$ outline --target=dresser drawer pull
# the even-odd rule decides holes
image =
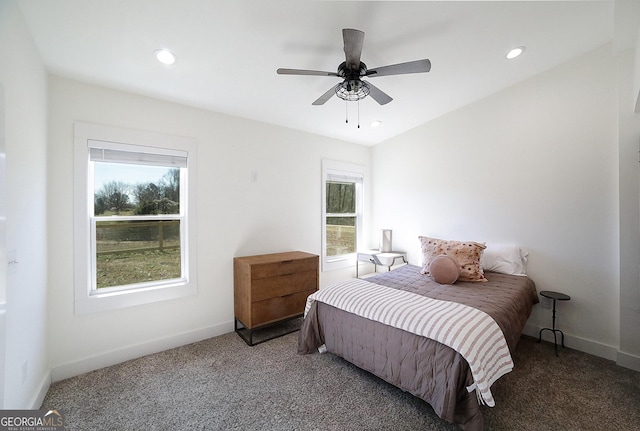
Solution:
[[[283,264],[286,264],[294,262],[294,260],[285,260],[280,262]]]
[[[290,293],[292,294],[288,294],[281,297],[284,298],[289,297],[294,295],[296,293]]]

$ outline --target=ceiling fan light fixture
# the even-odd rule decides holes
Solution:
[[[340,84],[336,86],[335,91],[336,95],[340,98],[346,101],[358,101],[366,97],[370,92],[370,87],[366,82],[359,80],[345,80]]]
[[[526,48],[524,46],[520,46],[512,49],[506,54],[506,58],[510,60],[515,58],[519,56],[524,52]]]
[[[175,63],[177,59],[176,55],[170,51],[166,49],[158,49],[154,51],[154,54],[157,60],[162,63],[166,65],[171,65]]]

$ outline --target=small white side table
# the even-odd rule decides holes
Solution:
[[[407,264],[407,253],[398,251],[386,252],[381,252],[378,250],[369,250],[357,253],[356,270],[356,278],[359,278],[359,262],[368,262],[374,264],[374,272],[377,272],[377,265],[386,266],[390,271],[392,266],[396,264],[396,259],[402,259],[403,263]]]

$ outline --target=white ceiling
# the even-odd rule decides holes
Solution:
[[[613,39],[614,3],[610,1],[415,1],[207,0],[17,0],[47,69],[53,74],[322,135],[365,145],[374,145],[439,116],[512,85],[594,49]],[[356,28],[366,32],[361,60],[370,68],[425,58],[433,64],[429,73],[373,78],[371,82],[395,99],[382,107],[370,98],[346,104],[335,96],[323,106],[311,106],[312,102],[340,80],[334,77],[276,75],[278,67],[334,71],[344,58],[341,28]],[[170,48],[179,59],[172,67],[159,64],[152,55],[157,48]],[[526,45],[525,55],[507,62],[504,55],[511,47]],[[375,119],[383,122],[377,129],[368,125]],[[358,105],[361,127],[357,129]],[[349,124],[344,122],[348,110]]]

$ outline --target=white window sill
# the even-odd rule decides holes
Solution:
[[[173,284],[145,288],[114,291],[102,293],[98,292],[81,296],[76,295],[75,308],[75,314],[79,315],[105,311],[116,309],[129,307],[167,300],[176,299],[196,295],[197,291],[196,283],[188,282],[182,282]]]
[[[356,254],[354,253],[352,254],[344,255],[337,257],[325,257],[322,270],[325,271],[329,271],[347,268],[351,267],[354,268],[356,261]]]

